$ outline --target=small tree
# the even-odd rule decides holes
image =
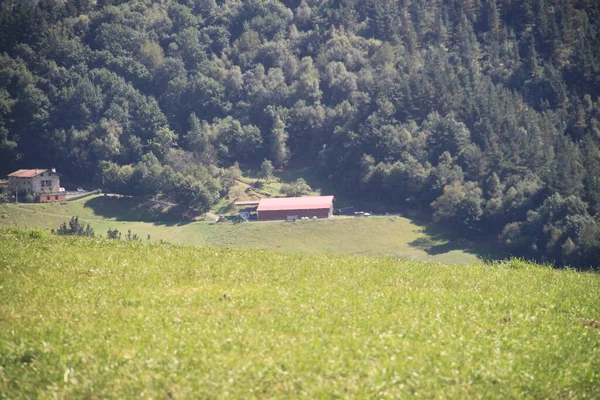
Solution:
[[[473,182],[460,183],[455,181],[453,184],[444,186],[444,193],[434,201],[431,205],[434,211],[433,219],[437,222],[445,222],[453,225],[458,228],[472,229],[483,213],[481,206],[483,202],[482,193],[481,189]]]
[[[121,238],[121,234],[118,229],[111,229],[109,228],[106,235],[108,239],[119,239]]]
[[[67,226],[67,222],[63,222],[57,231],[52,230],[52,232],[58,234],[58,235],[75,236],[93,237],[95,236],[93,228],[89,224],[83,225],[83,223],[80,223],[77,216],[73,216]]]
[[[261,165],[261,177],[266,181],[267,181],[272,177],[274,172],[274,168],[272,162],[265,158]]]
[[[282,167],[288,162],[290,154],[289,150],[287,147],[286,143],[288,139],[288,134],[284,122],[278,115],[275,119],[273,127],[271,131],[271,151],[272,157],[278,167]]]

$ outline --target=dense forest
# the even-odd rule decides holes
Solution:
[[[467,235],[484,235],[498,239],[517,255],[589,268],[600,258],[600,3],[590,0],[251,0],[5,0],[0,3],[0,172],[34,166],[54,166],[76,178],[96,181],[108,190],[126,194],[163,195],[202,211],[223,196],[239,174],[239,166],[258,168],[266,158],[276,167],[316,165],[338,190],[393,206],[417,208]]]

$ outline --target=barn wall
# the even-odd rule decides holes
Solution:
[[[298,218],[307,217],[311,218],[316,215],[319,218],[328,218],[331,214],[331,207],[329,208],[318,209],[302,210],[267,210],[258,212],[258,221],[286,220],[288,216],[296,215]]]

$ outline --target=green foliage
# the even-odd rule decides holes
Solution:
[[[310,186],[306,182],[303,178],[300,178],[290,184],[284,184],[279,191],[287,197],[297,197],[309,194],[312,190]]]
[[[136,233],[132,233],[131,229],[130,231],[129,229],[127,233],[125,236],[125,240],[131,242],[140,242],[141,240],[141,239]]]
[[[188,175],[186,176],[178,174],[174,183],[173,184],[173,192],[174,200],[192,209],[204,211],[209,209],[211,205],[215,203],[218,198],[218,192],[213,192],[200,181],[196,180],[193,176]]]
[[[454,224],[458,227],[467,228],[473,228],[482,215],[482,210],[481,206],[483,202],[481,189],[473,182],[462,183],[456,182],[444,187],[444,193],[431,204],[434,211],[434,220],[439,221],[443,221],[450,224]]]
[[[587,203],[594,219],[600,210],[597,149],[600,142],[600,17],[594,2],[561,0],[507,2],[498,0],[430,2],[424,1],[237,1],[101,1],[21,2],[9,0],[0,5],[0,173],[38,164],[53,165],[75,180],[85,181],[94,177],[107,189],[121,194],[175,197],[201,208],[226,191],[231,178],[221,172],[237,162],[245,168],[259,168],[263,159],[270,159],[276,168],[318,166],[335,191],[398,208],[410,204],[431,215],[437,211],[429,206],[442,195],[445,186],[472,182],[482,190],[482,216],[468,219],[470,228],[498,235],[507,224],[521,223],[551,195],[576,196]],[[211,177],[195,178],[207,193],[204,201],[193,195],[182,160],[205,167]],[[494,173],[503,189],[490,196],[485,186]],[[147,165],[149,152],[158,160]]]
[[[184,206],[203,211],[208,210],[218,199],[223,189],[221,182],[228,187],[232,185],[239,173],[239,168],[230,168],[219,174],[219,179],[213,178],[203,166],[187,166],[183,172],[177,172],[169,165],[163,166],[153,153],[148,153],[143,156],[141,161],[133,167],[128,165],[122,167],[110,162],[104,162],[101,167],[101,178],[104,191],[125,194],[148,196],[155,196],[161,193],[166,197]],[[175,167],[181,168],[179,160],[175,155],[171,160]]]
[[[159,158],[163,159],[170,148],[174,147],[174,146],[177,141],[178,137],[173,131],[166,127],[162,127],[157,130],[155,137],[149,142],[149,147],[154,154]]]
[[[27,231],[27,234],[29,238],[34,239],[39,239],[44,238],[47,234],[42,230],[38,228],[39,229],[32,229]]]
[[[120,233],[118,229],[113,229],[109,228],[106,235],[107,239],[120,239],[121,237],[121,231]]]
[[[537,209],[528,213],[526,221],[509,225],[503,231],[502,238],[510,245],[518,251],[541,260],[552,261],[562,265],[577,265],[583,267],[594,267],[598,261],[590,259],[590,254],[598,254],[600,243],[596,234],[598,227],[597,223],[588,213],[585,203],[575,196],[563,197],[559,194],[555,194],[544,201],[542,205]]]
[[[282,120],[278,115],[274,122],[271,133],[271,156],[274,161],[276,166],[281,167],[285,166],[289,159],[289,150],[287,147],[286,142],[288,138],[288,135],[285,128],[285,125]]]
[[[26,203],[33,203],[35,199],[34,195],[30,193],[27,193],[24,197],[23,195],[22,201]]]
[[[83,225],[85,224],[79,222],[79,217],[73,216],[70,220],[68,224],[64,221],[61,225],[56,231],[52,229],[52,232],[59,235],[68,236],[76,236],[93,237],[95,236],[93,228],[89,224]]]
[[[261,177],[266,181],[268,181],[273,175],[274,171],[274,167],[271,161],[265,158],[261,165]]]

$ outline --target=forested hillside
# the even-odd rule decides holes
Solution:
[[[316,165],[340,191],[397,206],[417,207],[467,234],[497,236],[518,255],[586,267],[600,259],[600,121],[600,3],[590,0],[328,0],[164,0],[160,1],[78,0],[4,0],[0,6],[0,169],[4,172],[21,167],[54,166],[74,177],[94,179],[111,191],[149,195],[160,193],[198,209],[206,208],[223,195],[239,173],[239,165],[256,168],[267,158],[277,167]]]

